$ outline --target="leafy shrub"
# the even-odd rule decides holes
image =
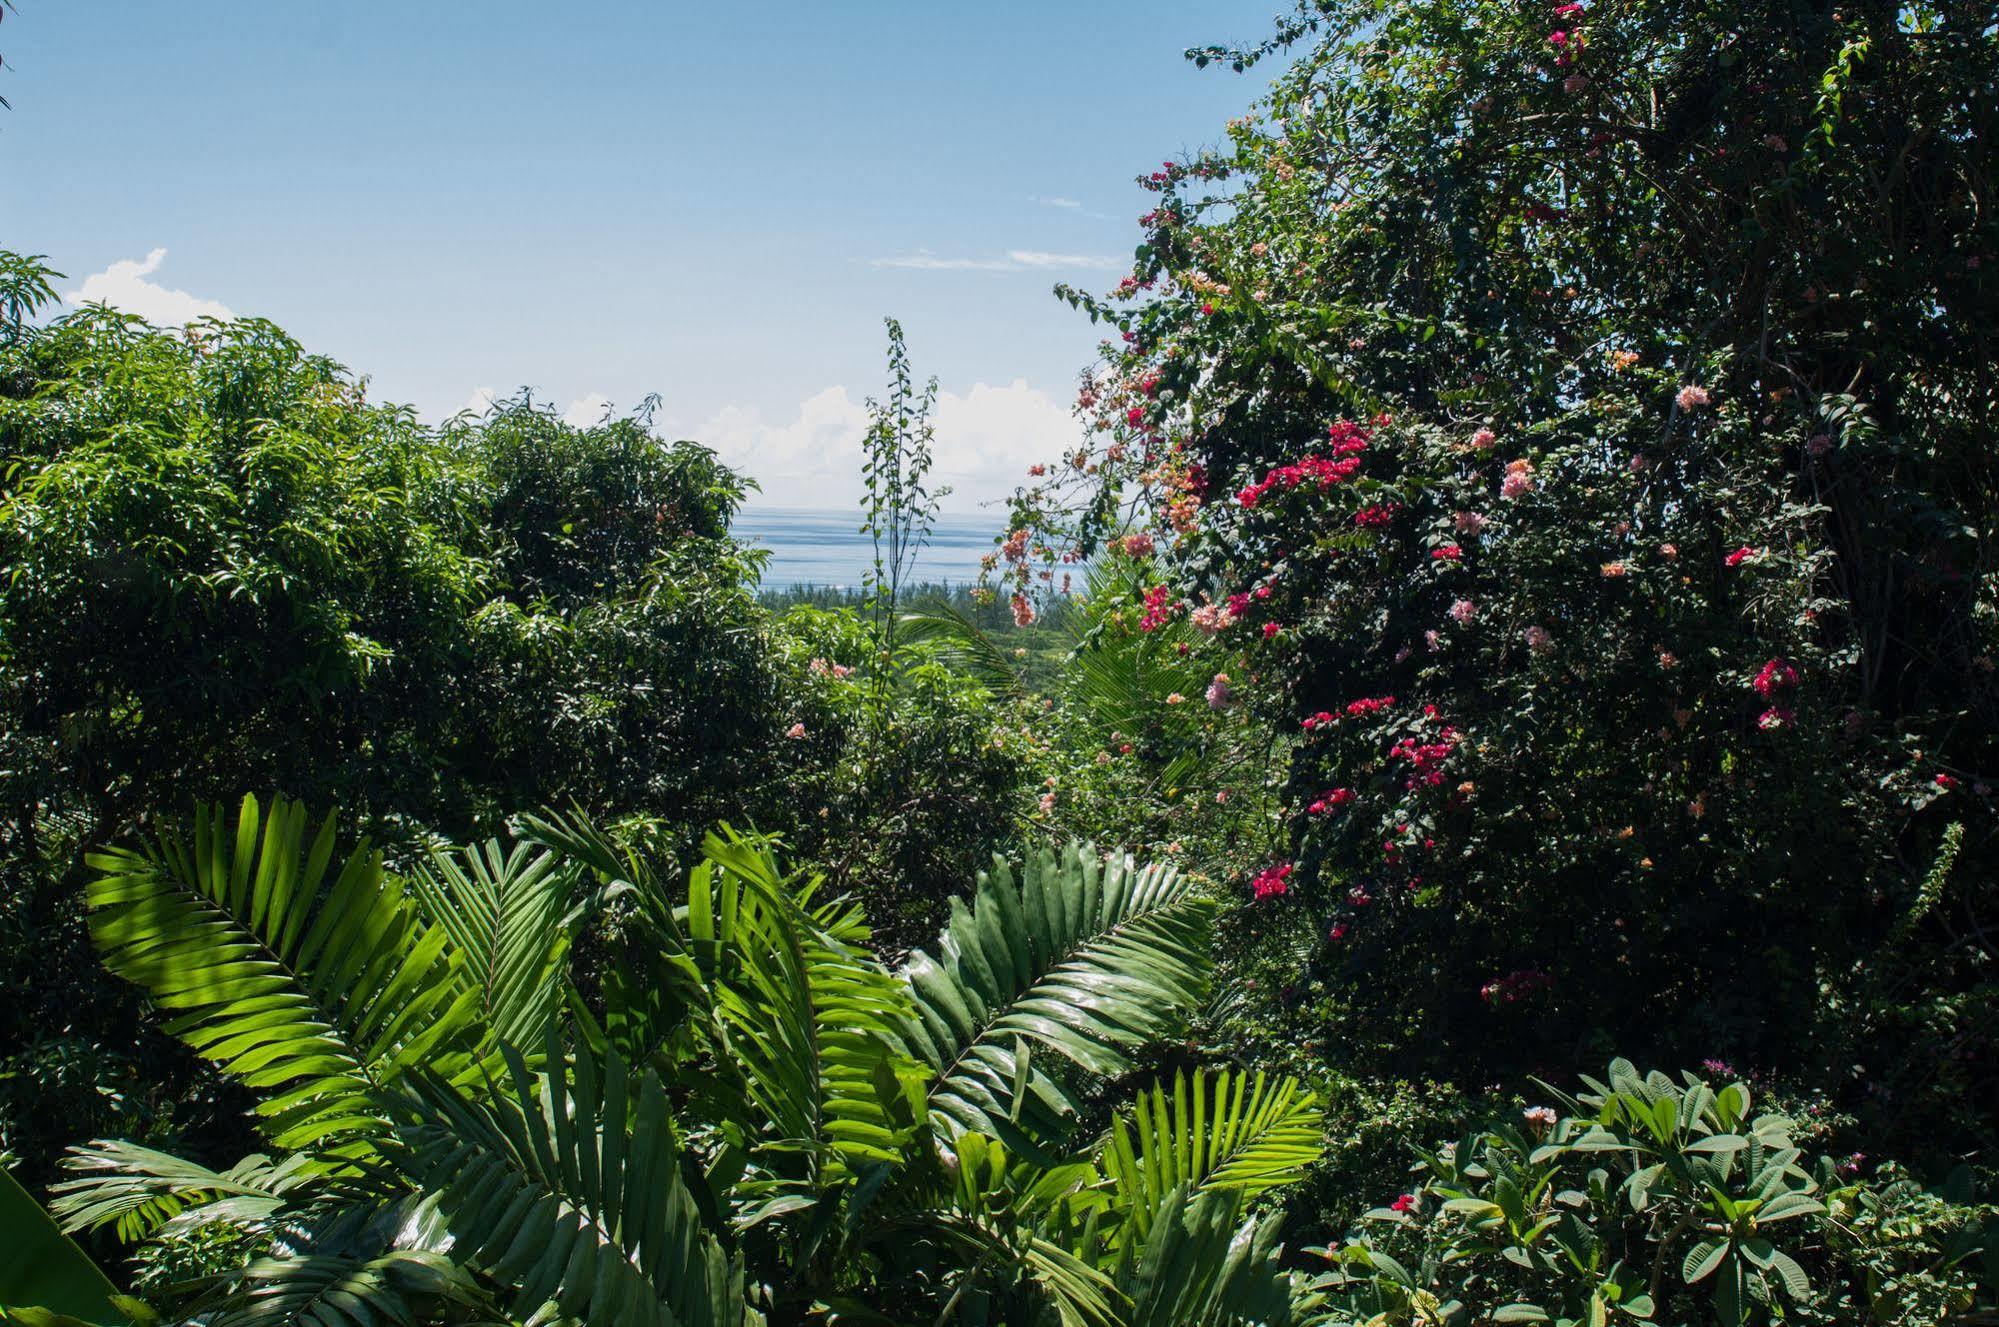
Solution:
[[[1627,1060],[1615,1060],[1604,1083],[1588,1078],[1577,1097],[1550,1090],[1563,1109],[1536,1105],[1509,1122],[1423,1152],[1410,1191],[1367,1214],[1384,1231],[1323,1252],[1335,1267],[1315,1281],[1327,1322],[1630,1322],[1742,1324],[1752,1322],[1943,1324],[1993,1300],[1998,1207],[1929,1194],[1889,1167],[1870,1181],[1858,1178],[1859,1158],[1806,1157],[1796,1145],[1790,1119],[1754,1111],[1749,1086],[1738,1081],[1716,1089],[1700,1076],[1640,1075]]]

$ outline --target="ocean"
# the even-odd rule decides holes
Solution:
[[[858,507],[827,511],[763,506],[742,510],[731,527],[737,538],[772,554],[761,581],[765,589],[786,589],[795,585],[858,589],[872,564],[873,548],[870,539],[859,530],[863,515]],[[929,541],[918,556],[911,582],[967,585],[977,578],[981,557],[993,551],[1003,518],[996,513],[939,513]]]

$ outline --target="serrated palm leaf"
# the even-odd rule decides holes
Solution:
[[[516,1312],[525,1317],[553,1304],[560,1315],[594,1327],[721,1327],[744,1320],[743,1274],[705,1224],[681,1170],[677,1132],[657,1076],[634,1072],[615,1056],[601,1062],[580,1044],[565,1063],[558,1046],[546,1055],[551,1072],[533,1073],[519,1054],[508,1048],[506,1080],[476,1099],[438,1081],[421,1081],[419,1116],[409,1130],[412,1170],[421,1183],[435,1190],[459,1256],[511,1290]]]
[[[253,1153],[222,1172],[164,1152],[121,1141],[99,1140],[72,1150],[64,1160],[65,1171],[74,1177],[51,1187],[51,1210],[69,1231],[94,1230],[111,1225],[120,1239],[128,1242],[152,1235],[170,1223],[180,1230],[220,1219],[247,1230],[264,1229],[303,1180],[303,1156],[276,1163]]]
[[[1157,865],[1140,869],[1127,857],[1104,862],[1082,845],[1071,844],[1060,855],[1045,851],[1030,859],[1019,882],[1003,861],[981,876],[972,906],[957,900],[937,958],[917,951],[903,970],[917,1013],[904,1021],[904,1044],[935,1072],[926,1100],[933,1124],[947,1135],[970,1129],[1003,1137],[1044,1134],[1057,1123],[1065,1102],[1052,1078],[1022,1059],[1022,1050],[1036,1043],[1100,1075],[1127,1071],[1131,1049],[1171,1032],[1183,1010],[1202,999],[1207,987],[1212,906],[1174,871]]]
[[[506,852],[496,840],[483,845],[433,853],[429,865],[412,872],[409,882],[429,921],[445,930],[478,993],[478,1015],[490,1039],[515,1045],[537,1045],[562,1004],[571,926],[578,915],[577,871],[552,853],[521,844]]]
[[[807,910],[815,883],[786,881],[767,843],[724,832],[704,841],[705,860],[692,875],[685,925],[698,951],[715,946],[716,998],[727,1054],[744,1075],[747,1094],[763,1117],[763,1145],[772,1151],[797,1153],[810,1161],[808,1178],[820,1184],[834,1182],[857,1164],[895,1161],[917,1120],[915,1086],[922,1078],[920,1067],[896,1049],[895,1028],[910,1012],[904,988],[861,945],[867,934],[848,909]]]
[[[447,951],[445,931],[423,925],[414,902],[363,843],[332,873],[336,822],[330,815],[308,843],[304,807],[280,798],[263,817],[255,797],[244,798],[232,832],[219,805],[197,811],[191,843],[171,834],[138,849],[104,851],[88,858],[98,875],[88,886],[91,933],[109,968],[148,990],[157,1004],[175,1014],[168,1030],[263,1096],[260,1106],[273,1139],[285,1148],[342,1148],[349,1152],[386,1128],[378,1103],[385,1087],[414,1066],[447,1062],[471,1043],[477,995]]]
[[[1145,1239],[1151,1215],[1168,1192],[1183,1185],[1195,1193],[1211,1188],[1236,1190],[1245,1198],[1297,1181],[1322,1152],[1322,1116],[1314,1096],[1295,1080],[1226,1070],[1211,1077],[1198,1068],[1192,1076],[1176,1072],[1170,1094],[1161,1083],[1139,1094],[1130,1124],[1118,1116],[1100,1150],[1099,1163],[1128,1219],[1131,1239]]]

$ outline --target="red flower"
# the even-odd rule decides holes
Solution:
[[[1272,897],[1282,896],[1288,892],[1288,879],[1294,868],[1292,863],[1286,862],[1266,868],[1250,881],[1254,898],[1259,901]]]
[[[1414,1211],[1418,1204],[1418,1200],[1414,1194],[1404,1193],[1396,1198],[1389,1206],[1392,1211],[1405,1214]]]
[[[1726,566],[1733,568],[1758,555],[1758,550],[1748,546],[1742,546],[1727,555],[1724,560]]]
[[[1461,558],[1462,550],[1458,545],[1446,545],[1432,550],[1430,555],[1433,560],[1446,561],[1456,561]]]
[[[1282,629],[1279,623],[1275,622],[1265,622],[1262,628],[1263,634],[1266,639],[1273,638],[1279,634]]]

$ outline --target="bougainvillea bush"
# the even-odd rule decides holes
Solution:
[[[1239,696],[1285,736],[1288,854],[1238,884],[1261,899],[1258,927],[1300,960],[1276,1035],[1321,1038],[1328,1058],[1459,1074],[1572,1064],[1617,1046],[1689,1059],[1718,1054],[1771,1069],[1832,1065],[1843,1093],[1945,1151],[1975,1136],[1993,1098],[1991,778],[1995,760],[1993,332],[1999,299],[1990,125],[1999,102],[1990,16],[1952,5],[1424,0],[1386,5],[1330,0],[1303,9],[1267,47],[1194,53],[1240,69],[1282,51],[1300,56],[1219,151],[1162,165],[1133,273],[1105,296],[1063,292],[1113,333],[1079,398],[1094,439],[1017,496],[1015,519],[1052,558],[1089,558],[1136,517],[1155,533],[1163,572],[1133,610],[1192,623],[1238,652]],[[1023,558],[1006,592],[1035,588]]]

